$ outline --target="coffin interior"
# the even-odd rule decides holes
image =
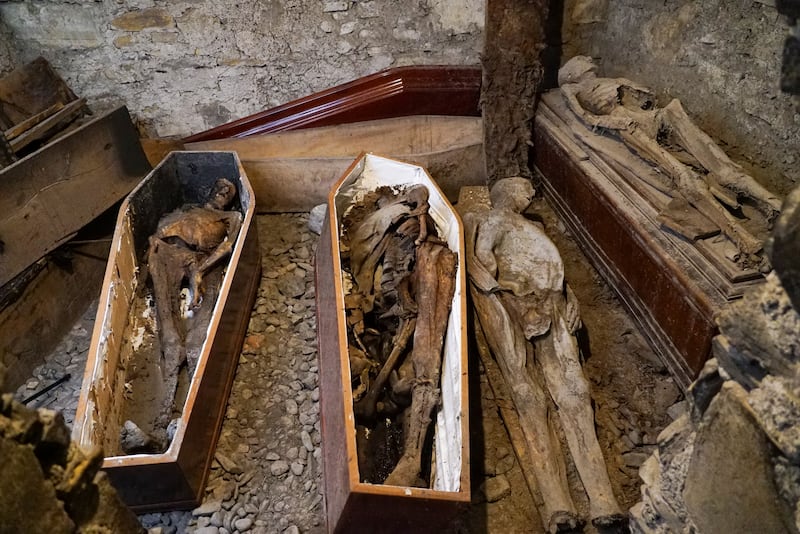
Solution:
[[[129,341],[137,336],[130,323],[134,300],[142,296],[138,286],[142,283],[143,261],[149,237],[156,229],[159,219],[165,214],[187,204],[203,204],[217,179],[225,177],[236,185],[237,193],[231,208],[246,214],[254,210],[254,201],[249,188],[243,182],[240,164],[235,154],[230,152],[173,152],[134,189],[122,204],[118,218],[98,309],[93,336],[72,438],[84,446],[100,445],[107,451],[116,450],[124,402],[126,370],[132,357]],[[202,378],[204,367],[203,360],[207,358],[214,333],[210,331],[215,322],[212,318],[195,374],[188,387],[189,391],[175,437],[166,452],[160,455],[134,455],[106,458],[106,462],[118,463],[143,457],[157,458],[174,456],[180,447],[192,406],[193,394]],[[234,269],[226,268],[212,316],[218,315],[224,306]],[[244,230],[236,240],[231,258],[237,257],[242,246]]]
[[[347,209],[369,192],[381,186],[402,187],[417,184],[426,185],[429,191],[430,214],[440,235],[459,256],[455,288],[445,340],[441,380],[442,406],[436,418],[435,439],[435,474],[432,486],[434,490],[456,492],[461,491],[462,465],[462,450],[465,438],[462,434],[462,419],[466,406],[462,405],[462,377],[466,372],[463,355],[466,348],[463,344],[464,321],[464,276],[463,239],[460,221],[448,201],[423,168],[367,153],[356,164],[335,192],[335,218],[339,229]],[[350,430],[355,436],[352,393],[346,385],[345,390],[346,419],[353,425]],[[345,353],[342,360],[342,376],[350,377],[349,360]],[[338,247],[334,247],[334,265],[341,274],[341,264]],[[340,312],[344,313],[343,294],[339,306]],[[340,332],[341,339],[347,339],[347,332]]]

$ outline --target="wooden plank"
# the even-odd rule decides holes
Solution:
[[[49,107],[37,114],[32,116],[18,124],[10,128],[4,132],[5,138],[10,141],[22,134],[34,126],[40,123],[63,108],[64,104],[58,101],[57,103]]]
[[[658,216],[657,219],[663,226],[690,241],[713,236],[719,234],[719,228],[711,222],[698,211],[690,205],[686,199],[680,196],[675,196]]]
[[[481,118],[469,117],[412,116],[256,136],[246,138],[187,143],[186,148],[190,150],[233,150],[238,153],[256,193],[258,212],[307,211],[324,202],[332,185],[344,172],[356,156],[365,151],[382,154],[425,167],[436,180],[451,201],[456,201],[460,186],[483,184],[486,180]]]
[[[319,370],[320,394],[336,398],[344,388],[339,360],[339,356],[343,342],[340,338],[340,315],[332,312],[340,306],[336,288],[342,285],[335,277],[333,263],[332,235],[329,217],[325,217],[315,256],[315,272],[317,331],[318,354],[320,363]],[[345,419],[344,402],[320,402],[320,412],[321,432],[324,442],[322,454],[326,520],[329,532],[341,516],[347,502],[351,485],[350,474],[350,463],[355,462],[357,458],[348,456],[347,435],[346,429],[352,424]]]
[[[408,66],[394,68],[361,78],[241,119],[186,137],[185,142],[192,142],[235,137],[244,137],[266,133],[403,116],[424,114],[443,115],[480,116],[479,102],[481,78],[481,68],[476,66]]]
[[[29,128],[15,138],[8,141],[13,151],[17,153],[32,143],[45,138],[53,133],[83,113],[86,103],[85,99],[78,99],[62,107],[45,119]]]
[[[533,461],[520,424],[520,419],[507,384],[498,365],[492,356],[476,314],[473,311],[473,331],[480,360],[483,365],[489,386],[508,434],[508,436],[527,486],[532,496],[539,506],[542,502],[541,493],[532,468]]]
[[[72,235],[127,194],[150,169],[138,139],[138,135],[126,108],[121,107],[90,122],[58,141],[50,144],[6,168],[0,171],[0,239],[5,244],[0,259],[0,286],[5,284],[24,269],[68,239]]]
[[[483,123],[481,117],[461,117],[418,115],[401,117],[261,135],[247,137],[196,142],[185,144],[187,150],[233,150],[244,160],[269,158],[348,157],[352,160],[362,152],[402,154],[427,153],[443,148],[477,144],[483,141]]]
[[[108,242],[73,247],[73,256],[70,269],[61,268],[43,258],[41,269],[26,286],[19,296],[0,310],[0,354],[7,369],[5,387],[9,390],[14,390],[30,377],[35,367],[44,362],[45,355],[51,353],[73,325],[75,321],[99,295],[109,247]]]
[[[352,162],[354,158],[301,158],[293,159],[276,158],[272,159],[243,160],[243,166],[251,178],[257,199],[257,211],[262,212],[305,212],[324,202],[331,187]],[[391,155],[387,156],[426,167],[451,201],[456,201],[461,186],[482,184],[486,181],[483,145],[478,144],[435,153]]]
[[[141,138],[142,147],[150,164],[154,167],[158,165],[170,152],[175,151],[185,150],[184,143],[179,139],[153,138]]]

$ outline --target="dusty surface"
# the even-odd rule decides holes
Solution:
[[[203,506],[194,511],[139,516],[144,525],[159,532],[321,532],[324,519],[322,508],[319,422],[312,258],[317,236],[307,231],[307,215],[258,216],[259,237],[262,245],[263,277],[240,360]],[[626,509],[639,499],[637,468],[651,449],[659,430],[670,420],[667,410],[674,414],[680,410],[679,393],[615,297],[590,266],[542,199],[536,199],[528,214],[543,223],[563,254],[567,277],[580,302],[585,329],[581,338],[597,413],[598,436],[620,504]],[[453,529],[465,533],[543,532],[533,498],[525,482],[499,414],[496,401],[474,354],[471,364],[472,403],[471,424],[473,503]],[[85,358],[93,314],[87,313],[61,348],[28,382],[35,387],[22,386],[16,395],[25,396],[64,371],[63,361],[75,375],[81,355]],[[66,410],[67,419],[71,421],[77,391],[72,386],[58,388],[31,404]],[[569,470],[574,490],[580,489],[573,469]],[[577,494],[577,505],[585,509],[586,499]]]
[[[50,410],[35,410],[12,401],[12,395],[4,394],[0,400],[0,455],[3,459],[2,476],[0,480],[0,532],[6,533],[23,531],[65,534],[77,532],[112,532],[120,534],[138,534],[143,531],[135,515],[123,505],[104,473],[99,472],[103,453],[98,449],[91,451],[82,451],[69,439],[70,431],[61,414]]]

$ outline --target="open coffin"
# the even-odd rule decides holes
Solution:
[[[72,437],[83,447],[101,446],[107,454],[103,466],[124,501],[136,511],[195,507],[201,499],[260,276],[260,259],[254,217],[255,196],[235,152],[173,152],[130,193],[120,208],[100,300]],[[172,411],[174,435],[164,453],[123,454],[119,436],[124,421],[140,410],[138,425],[153,412],[151,395],[165,382],[158,363],[162,355],[150,282],[146,278],[145,252],[162,216],[186,205],[203,205],[219,177],[232,181],[236,191],[229,210],[241,213],[241,225],[229,256],[205,276],[206,292],[196,320],[187,329],[186,344],[195,372],[182,374]],[[150,363],[145,371],[142,362]]]
[[[465,277],[463,231],[460,220],[440,189],[423,168],[366,153],[359,157],[333,187],[328,200],[328,215],[316,253],[316,286],[318,326],[324,476],[328,530],[332,532],[438,532],[447,527],[460,506],[470,499],[469,468]],[[441,402],[435,419],[430,487],[424,488],[364,482],[359,469],[358,455],[345,308],[346,286],[343,282],[342,241],[342,222],[346,212],[368,192],[383,186],[402,188],[419,184],[426,186],[429,194],[429,211],[439,235],[457,255],[455,289],[446,329],[441,372]]]

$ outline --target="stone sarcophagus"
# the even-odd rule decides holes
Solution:
[[[100,300],[72,437],[83,447],[102,447],[105,453],[103,467],[125,503],[138,512],[195,507],[201,500],[260,277],[260,258],[254,216],[255,196],[235,152],[173,152],[130,193],[120,208]],[[207,256],[188,245],[195,237],[180,224],[203,220],[213,227],[224,229],[229,247],[213,267],[203,271],[201,284],[194,283],[189,271]],[[181,258],[186,272],[166,272],[157,266],[173,246],[176,258]],[[226,179],[227,195],[224,207],[214,201],[220,177]],[[171,320],[168,311],[183,306],[181,313]],[[174,340],[165,335],[172,326],[177,333]],[[166,297],[159,280],[168,279]],[[167,428],[156,428],[160,417]],[[155,235],[161,248],[153,247]]]
[[[328,532],[437,532],[446,529],[461,506],[470,500],[466,320],[466,288],[462,223],[440,189],[423,168],[366,153],[358,158],[335,185],[328,198],[328,214],[316,253],[316,281],[324,477]],[[353,277],[357,231],[350,227],[348,240],[347,218],[377,191],[412,195],[409,190],[420,191],[419,186],[427,190],[427,213],[432,223],[427,237],[417,238],[416,267],[422,273],[426,261],[420,251],[434,232],[436,241],[453,261],[454,285],[445,302],[438,301],[439,317],[449,309],[445,320],[426,320],[425,294],[445,294],[429,288],[421,274],[416,279],[413,348],[402,351],[399,333],[383,345],[390,357],[365,381],[364,370],[355,370],[357,346],[364,346],[352,333],[361,319],[360,310],[354,315],[351,309],[359,291],[358,276]],[[393,458],[389,453],[388,468],[371,455],[393,439],[386,439],[377,447],[368,444],[392,433],[392,424],[386,413],[391,402],[388,398],[365,408],[372,393],[380,394],[403,381],[395,376],[385,381],[394,356],[405,354],[397,361],[413,362],[417,375],[410,382],[432,382],[429,375],[420,376],[423,336],[420,331],[426,323],[430,330],[441,329],[442,344],[432,352],[441,365],[434,389],[440,390],[439,401],[431,412],[432,429],[418,429],[415,407],[422,394],[412,388],[410,405],[403,413],[405,429],[395,443],[403,443]],[[411,453],[410,435],[418,435],[422,447],[411,477],[415,483],[397,483],[408,479],[398,474],[404,461]],[[398,333],[413,319],[400,313]],[[364,422],[368,412],[379,414],[372,426]],[[377,272],[397,271],[378,260]],[[413,210],[407,221],[411,227],[418,212]],[[397,216],[392,224],[404,225]],[[354,387],[358,381],[367,392]],[[371,327],[366,324],[364,340]],[[396,200],[385,200],[396,207]],[[397,371],[405,364],[397,363]]]

